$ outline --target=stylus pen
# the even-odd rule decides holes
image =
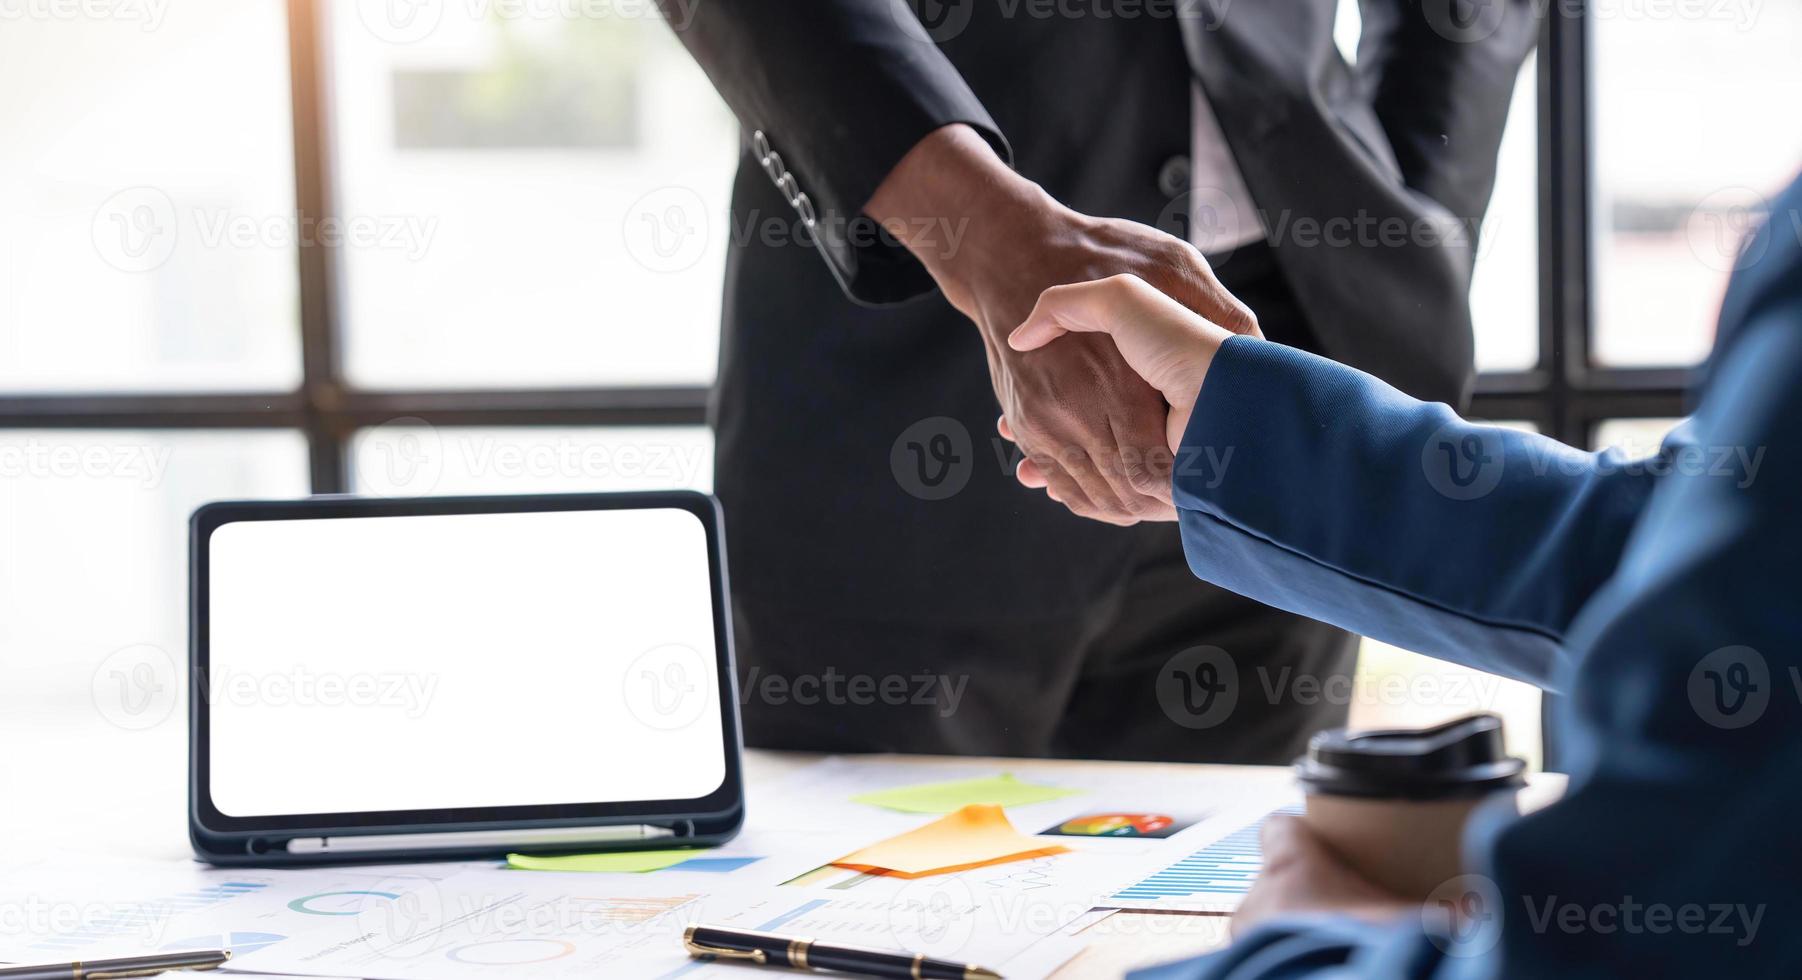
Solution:
[[[147,977],[173,970],[211,970],[223,965],[233,955],[227,950],[197,950],[191,951],[45,965],[0,967],[0,978],[11,980],[111,980],[115,978]]]
[[[607,827],[542,828],[504,831],[482,831],[299,838],[288,841],[289,853],[349,853],[394,850],[421,850],[463,848],[580,847],[591,844],[605,845],[622,842],[675,836],[673,830],[644,824]]]
[[[803,970],[828,970],[867,976],[921,980],[1001,980],[999,973],[982,967],[932,959],[924,955],[824,944],[809,939],[691,924],[684,932],[684,947],[692,957],[709,957]]]

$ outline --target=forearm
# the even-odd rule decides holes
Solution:
[[[1044,236],[1033,237],[1036,228],[1049,232],[1052,214],[1067,221],[1073,215],[1035,183],[1014,172],[975,130],[959,123],[935,130],[912,148],[889,173],[865,206],[863,212],[882,225],[921,262],[953,307],[978,320],[977,285],[993,290],[1025,274],[1037,276],[1036,270],[1019,268],[1015,251],[1000,247],[997,240],[1011,232],[1022,246],[1044,241]]]
[[[1802,858],[1789,830],[1802,799],[1802,763],[1789,736],[1802,722],[1802,707],[1785,680],[1797,676],[1794,555],[1802,548],[1802,521],[1795,518],[1794,489],[1802,480],[1802,447],[1794,423],[1802,414],[1802,246],[1767,226],[1747,252],[1761,256],[1730,285],[1706,391],[1684,437],[1666,441],[1663,464],[1673,471],[1646,505],[1606,587],[1592,596],[1572,631],[1572,645],[1585,652],[1568,703],[1565,750],[1574,762],[1569,788],[1557,803],[1522,817],[1494,807],[1476,813],[1464,837],[1474,887],[1463,900],[1492,913],[1485,924],[1451,934],[1426,932],[1427,917],[1382,930],[1345,921],[1276,920],[1215,956],[1135,976],[1135,980],[1294,980],[1307,977],[1587,977],[1603,964],[1612,976],[1794,976],[1802,947],[1794,931],[1769,926],[1798,917],[1793,869]],[[1655,913],[1668,925],[1689,910],[1707,910],[1707,926],[1648,928]],[[1566,910],[1587,910],[1587,928],[1544,928]],[[1732,832],[1715,833],[1698,853],[1697,832],[1729,814]],[[1800,188],[1773,208],[1780,215],[1802,206]]]
[[[1625,541],[1656,480],[1646,469],[1613,465],[1618,459],[1579,452],[1534,434],[1464,422],[1442,404],[1417,402],[1363,373],[1289,348],[1236,337],[1217,353],[1184,438],[1172,487],[1191,564],[1198,576],[1259,600],[1403,647],[1554,688],[1565,669],[1565,635],[1576,613],[1616,569]]]
[[[900,159],[931,132],[960,123],[1002,159],[1008,149],[996,125],[947,57],[921,34],[910,32],[899,18],[905,9],[891,0],[820,0],[808,4],[804,15],[774,10],[766,0],[658,0],[667,21],[738,119],[747,136],[763,134],[753,145],[772,154],[752,160],[773,180],[790,175],[781,187],[792,203],[804,194],[816,221],[815,238],[835,277],[854,298],[871,302],[899,301],[931,287],[919,266],[891,242],[869,242],[868,229],[852,229],[867,201]]]

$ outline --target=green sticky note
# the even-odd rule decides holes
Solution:
[[[1021,782],[1009,773],[1000,776],[924,784],[866,793],[853,797],[851,801],[907,813],[948,814],[973,804],[986,804],[1006,807],[1044,802],[1078,794],[1083,791]]]
[[[661,870],[703,854],[705,850],[688,849],[684,850],[656,850],[557,856],[511,854],[507,856],[508,867],[516,870],[539,871],[596,872],[620,872],[637,873]]]

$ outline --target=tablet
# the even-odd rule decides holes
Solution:
[[[269,864],[664,847],[718,843],[735,833],[743,818],[740,745],[720,513],[710,496],[676,493],[214,503],[198,509],[191,520],[190,835],[198,855],[211,862]]]

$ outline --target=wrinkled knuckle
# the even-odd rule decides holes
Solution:
[[[1075,515],[1087,519],[1096,520],[1101,519],[1101,512],[1092,504],[1081,501],[1067,499],[1064,504]]]
[[[1155,508],[1150,501],[1140,496],[1135,493],[1125,504],[1125,513],[1136,521],[1155,515]]]
[[[1229,317],[1230,323],[1223,325],[1237,333],[1250,333],[1259,331],[1259,322],[1255,313],[1240,303],[1233,310]]]
[[[1142,493],[1152,493],[1161,489],[1162,481],[1157,473],[1151,467],[1136,467],[1127,473],[1129,482],[1134,489]]]
[[[1179,240],[1175,240],[1158,255],[1161,267],[1169,277],[1188,285],[1207,281],[1212,278],[1211,270],[1203,255],[1190,244]]]

